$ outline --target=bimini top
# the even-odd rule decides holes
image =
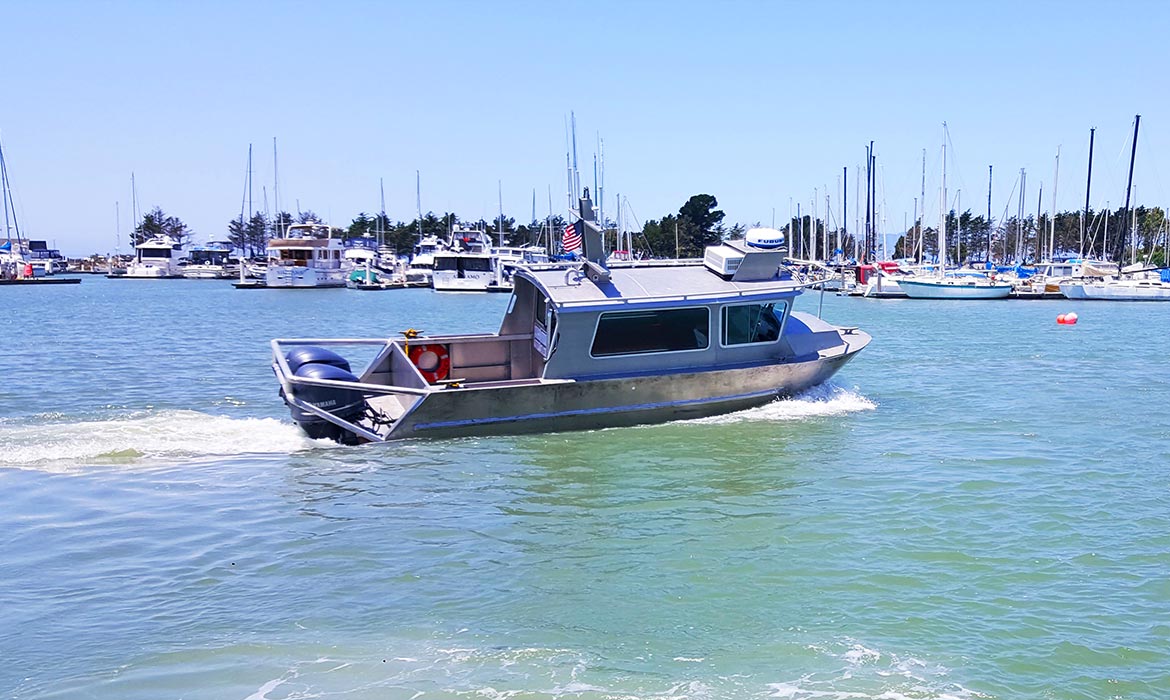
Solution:
[[[608,282],[593,283],[578,267],[552,266],[534,266],[518,269],[515,276],[530,282],[545,294],[553,305],[563,311],[585,310],[598,307],[660,305],[686,301],[714,302],[719,300],[765,296],[769,298],[795,297],[800,293],[801,285],[786,274],[780,275],[778,268],[769,278],[727,279],[700,263],[609,268],[610,278]]]

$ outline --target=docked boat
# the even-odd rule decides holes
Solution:
[[[411,259],[406,272],[408,284],[412,286],[432,286],[435,254],[448,249],[447,245],[437,237],[433,236],[420,237],[419,242],[415,245]]]
[[[973,270],[946,271],[947,246],[946,175],[946,138],[944,137],[942,149],[942,179],[940,189],[940,203],[937,248],[937,270],[935,275],[920,274],[898,279],[898,287],[910,298],[937,299],[1007,299],[1012,291],[1012,284]],[[944,134],[947,129],[944,122]]]
[[[168,279],[182,277],[183,268],[178,264],[183,255],[182,243],[168,236],[154,236],[135,246],[135,259],[127,265],[124,274],[106,276],[121,279]]]
[[[434,266],[432,278],[432,287],[437,291],[480,292],[487,291],[494,286],[499,286],[502,274],[497,256],[492,254],[490,237],[484,232],[478,230],[457,228],[451,233],[455,248],[434,253]]]
[[[343,268],[342,255],[345,247],[341,239],[332,235],[333,229],[328,225],[316,223],[289,224],[285,237],[270,240],[268,244],[268,263],[263,287],[272,288],[340,288],[346,285],[347,270]]]
[[[868,344],[871,336],[854,328],[836,326],[791,308],[803,285],[784,269],[784,250],[771,247],[779,233],[771,230],[751,231],[745,239],[707,248],[705,261],[683,265],[642,265],[610,269],[605,267],[601,236],[586,189],[576,227],[585,240],[586,260],[517,268],[511,300],[497,333],[426,336],[412,329],[395,339],[319,340],[272,340],[272,365],[293,418],[309,436],[353,443],[401,439],[602,428],[708,416],[757,406],[824,382]],[[373,359],[358,372],[332,348],[373,345]]]
[[[521,266],[545,264],[551,261],[547,252],[542,246],[532,245],[528,246],[507,246],[491,247],[491,253],[496,259],[498,273],[497,286],[511,287],[511,279],[516,269]],[[614,258],[611,253],[610,260]]]
[[[859,284],[864,284],[860,295],[869,298],[881,299],[898,298],[907,298],[907,293],[900,287],[900,280],[908,278],[912,276],[895,261],[884,261],[868,265],[858,265],[857,279]]]
[[[1137,301],[1170,301],[1170,269],[1133,271],[1123,276],[1108,276],[1099,279],[1083,278],[1077,281],[1064,282],[1060,286],[1061,291],[1068,299],[1085,300]]]
[[[925,276],[913,276],[898,279],[899,288],[910,298],[937,299],[1007,299],[1013,289],[1011,284],[977,272],[962,272],[933,277]]]
[[[231,257],[232,243],[223,241],[212,241],[204,245],[195,245],[188,251],[187,262],[182,268],[182,276],[189,279],[227,279],[233,277],[238,272],[237,261],[234,265]]]

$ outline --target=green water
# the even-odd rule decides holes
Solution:
[[[628,699],[649,698],[1161,698],[1170,695],[1170,437],[1162,334],[1170,309],[1159,304],[879,301],[825,296],[824,317],[868,330],[875,341],[827,387],[753,411],[704,421],[605,431],[343,448],[309,442],[289,421],[266,363],[270,337],[390,335],[410,326],[433,332],[493,330],[507,298],[404,291],[239,292],[219,282],[133,282],[86,278],[80,286],[5,290],[18,332],[0,334],[0,351],[10,360],[0,390],[0,696],[18,698],[403,698]],[[1055,315],[1073,309],[1081,316],[1076,327],[1056,326]],[[816,312],[815,294],[797,305]]]

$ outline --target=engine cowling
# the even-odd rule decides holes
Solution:
[[[342,387],[303,385],[293,385],[293,397],[352,423],[360,419],[366,412],[367,404],[361,391]],[[322,348],[308,346],[291,351],[286,358],[295,377],[350,382],[359,382],[358,378],[349,371],[349,363],[337,354]],[[291,403],[285,398],[293,419],[310,438],[317,439],[325,438],[348,444],[355,444],[358,440],[356,435],[316,414]]]

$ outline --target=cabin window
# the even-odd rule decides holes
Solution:
[[[726,306],[722,307],[722,345],[727,346],[766,343],[774,342],[779,339],[786,306],[785,302],[763,304],[749,304]]]
[[[491,258],[461,258],[460,263],[463,270],[471,272],[491,272]]]
[[[436,257],[434,263],[434,269],[438,271],[448,271],[457,270],[457,259],[452,257]]]
[[[590,354],[595,357],[698,350],[709,347],[709,312],[706,307],[633,312],[605,313],[600,316]]]

